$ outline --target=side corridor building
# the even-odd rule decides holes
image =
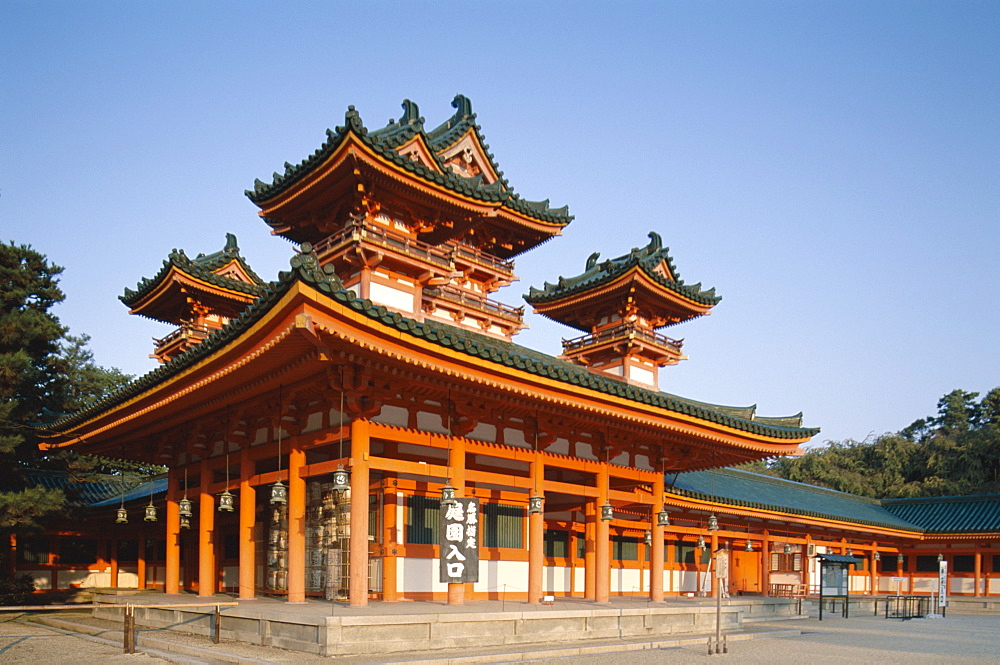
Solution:
[[[16,543],[19,570],[35,575],[39,587],[111,586],[278,596],[297,603],[313,595],[364,606],[369,600],[519,598],[535,603],[545,595],[585,597],[601,602],[613,595],[663,596],[718,592],[707,569],[710,551],[729,550],[729,593],[804,594],[818,583],[815,554],[848,554],[858,559],[850,578],[853,592],[929,592],[940,554],[952,565],[952,594],[1000,595],[1000,496],[873,500],[727,468],[744,462],[796,454],[819,430],[803,426],[801,416],[763,417],[753,408],[705,404],[659,391],[658,370],[684,360],[683,343],[661,330],[709,313],[720,299],[713,290],[683,281],[659,234],[619,258],[588,257],[580,274],[534,288],[524,297],[537,313],[576,329],[557,358],[514,344],[525,311],[490,297],[515,280],[514,258],[560,235],[572,218],[566,209],[523,199],[512,189],[490,153],[468,99],[458,95],[453,116],[431,130],[409,100],[399,121],[368,131],[354,107],[314,153],[246,193],[272,232],[298,245],[288,272],[267,283],[251,270],[230,234],[222,250],[193,258],[174,250],[159,271],[120,298],[131,312],[178,327],[153,349],[162,366],[105,399],[50,426],[46,445],[168,466],[166,477],[131,489],[109,480],[84,517],[54,533]],[[478,582],[446,584],[438,577],[438,518],[449,493],[480,500]]]

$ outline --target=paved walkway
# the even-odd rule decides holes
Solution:
[[[1000,664],[1000,615],[952,615],[938,619],[889,620],[870,616],[818,620],[814,619],[755,624],[748,632],[729,637],[728,653],[708,655],[706,637],[683,639],[679,645],[661,648],[662,643],[634,641],[582,642],[549,650],[539,647],[516,649],[454,650],[392,655],[382,660],[356,657],[322,659],[284,650],[227,642],[214,646],[207,638],[173,633],[168,637],[205,650],[206,658],[181,657],[175,662],[338,663],[344,665],[376,662],[438,665],[466,663],[541,662],[604,665],[658,663],[705,663],[773,664],[815,662],[827,665],[874,663]],[[12,618],[0,624],[0,663],[47,663],[71,665],[110,660],[125,663],[155,662],[146,654],[122,655],[120,625],[106,621],[104,640],[79,637]],[[82,614],[74,618],[99,625],[99,621]]]

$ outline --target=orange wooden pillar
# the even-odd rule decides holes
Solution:
[[[982,576],[982,553],[977,551],[974,555],[974,596],[978,597],[982,595],[982,590],[981,588],[982,584],[981,580]]]
[[[584,568],[585,588],[584,595],[586,599],[596,600],[596,525],[598,512],[597,501],[593,499],[585,500],[584,509],[585,520],[584,531],[585,546],[584,553]]]
[[[383,564],[382,597],[384,601],[395,601],[399,600],[397,589],[397,558],[396,554],[398,550],[396,536],[397,528],[402,528],[397,522],[397,505],[402,499],[394,487],[386,487],[383,493],[383,532],[382,536]]]
[[[873,596],[877,594],[878,590],[878,576],[877,565],[878,563],[875,559],[875,555],[877,551],[877,542],[873,542],[873,548],[869,559],[870,569],[869,567],[870,587],[870,592]]]
[[[216,588],[216,573],[214,543],[215,517],[214,499],[209,489],[212,478],[212,473],[207,460],[202,460],[200,466],[199,525],[198,568],[199,590],[198,596],[209,596],[214,595]]]
[[[250,478],[254,475],[255,465],[249,454],[249,445],[245,445],[240,452],[239,516],[238,533],[239,554],[238,595],[240,599],[255,599],[255,589],[256,585],[255,572],[256,567],[254,530],[256,525],[256,490],[250,483]]]
[[[306,480],[300,476],[305,462],[305,453],[297,442],[290,448],[288,460],[288,528],[287,603],[305,603],[305,556]]]
[[[349,604],[353,607],[362,607],[368,604],[369,547],[368,540],[369,489],[370,479],[369,455],[370,449],[370,432],[369,421],[362,419],[356,419],[351,422],[351,448],[350,481],[351,487],[350,510],[351,520],[349,542]]]
[[[110,564],[110,586],[113,588],[118,588],[119,582],[118,540],[116,538],[112,538],[107,541],[107,546],[109,554]]]
[[[658,513],[663,510],[664,481],[663,474],[657,474],[652,487],[653,497],[653,504],[651,510],[651,522],[650,529],[652,536],[650,555],[650,581],[649,596],[651,601],[656,602],[663,601],[664,597],[663,585],[664,567],[664,547],[665,527],[659,524]]]
[[[528,567],[528,603],[537,604],[541,602],[544,555],[544,502],[542,512],[534,513],[529,512]],[[544,462],[540,453],[535,450],[530,465],[530,474],[532,485],[532,495],[544,498]]]
[[[166,525],[165,534],[166,538],[165,549],[165,594],[176,594],[180,592],[180,522],[179,507],[177,495],[177,483],[172,470],[168,475],[168,488],[166,506]]]
[[[603,462],[597,478],[598,500],[598,518],[596,522],[595,553],[595,602],[604,603],[609,602],[610,588],[610,520],[606,520],[600,513],[605,505],[609,505],[609,471],[607,462]]]
[[[761,587],[761,594],[766,597],[770,595],[770,568],[771,564],[769,531],[765,528],[762,532],[761,551],[761,557],[759,571],[759,576]]]
[[[450,482],[456,490],[456,497],[465,498],[465,456],[466,451],[464,438],[450,437],[448,463],[450,478]],[[447,602],[451,605],[459,605],[464,604],[466,587],[466,583],[448,583]]]
[[[137,579],[137,589],[142,590],[146,588],[146,576],[147,572],[146,567],[146,539],[145,534],[140,534],[138,542]]]
[[[801,558],[802,566],[802,581],[804,593],[809,596],[811,583],[810,574],[810,565],[811,561],[809,557],[809,553],[812,537],[810,533],[807,533],[805,537],[807,542],[802,546]]]

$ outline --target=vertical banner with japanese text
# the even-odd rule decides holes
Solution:
[[[443,583],[457,583],[478,582],[479,557],[478,550],[479,500],[475,498],[456,499],[454,504],[441,507],[439,523],[440,565],[439,581]]]

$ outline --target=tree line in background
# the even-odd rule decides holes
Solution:
[[[824,446],[810,449],[802,457],[788,457],[745,465],[745,469],[873,498],[898,498],[928,496],[949,496],[1000,492],[1000,387],[991,390],[980,399],[979,393],[954,390],[938,400],[938,415],[920,419],[896,433],[890,433],[864,441],[827,442]]]
[[[34,486],[28,478],[28,471],[44,469],[68,474],[77,484],[97,480],[100,474],[146,476],[153,470],[134,463],[71,453],[43,454],[38,448],[41,428],[67,413],[77,411],[130,381],[132,377],[96,364],[88,347],[89,336],[72,336],[50,309],[66,297],[58,286],[58,277],[62,270],[29,246],[0,243],[0,419],[0,536],[39,529],[45,518],[67,514],[75,498],[63,490]]]

